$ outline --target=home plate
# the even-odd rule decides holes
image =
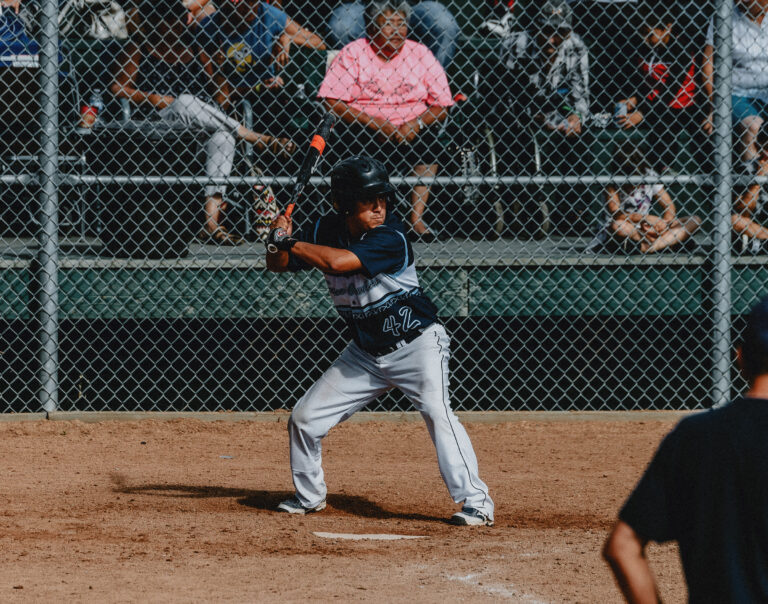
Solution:
[[[362,540],[394,540],[415,539],[424,538],[425,536],[402,535],[396,534],[356,534],[340,533],[318,532],[313,532],[313,534],[319,537],[331,539]]]

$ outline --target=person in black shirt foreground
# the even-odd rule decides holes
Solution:
[[[748,320],[743,343],[737,352],[737,361],[750,387],[745,395],[727,405],[683,419],[663,441],[645,473],[619,513],[619,518],[607,540],[603,552],[627,601],[631,603],[660,602],[660,596],[645,553],[647,541],[678,541],[690,602],[747,603],[768,602],[768,296],[754,307]]]

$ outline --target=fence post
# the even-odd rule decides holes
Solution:
[[[732,64],[732,30],[733,0],[718,0],[714,23],[714,129],[713,138],[716,186],[714,203],[713,308],[713,344],[712,399],[715,406],[723,405],[729,400],[731,385],[730,373],[731,357],[731,226],[730,220],[732,201],[732,120],[731,116]]]
[[[43,0],[41,4],[40,69],[40,150],[39,154],[40,208],[39,252],[37,266],[37,281],[39,288],[39,321],[40,335],[39,400],[43,409],[48,412],[57,409],[59,391],[58,358],[58,331],[59,327],[58,288],[59,247],[58,234],[58,187],[59,177],[58,154],[59,139],[58,134],[58,74],[59,70],[58,31],[58,0]]]

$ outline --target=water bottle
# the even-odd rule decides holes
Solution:
[[[96,109],[97,116],[103,112],[104,108],[104,104],[103,97],[101,89],[95,89],[92,94],[90,98],[90,105]]]
[[[618,120],[618,118],[627,115],[627,103],[623,102],[618,102],[620,103],[616,103],[614,114],[614,119],[617,127],[622,127]]]

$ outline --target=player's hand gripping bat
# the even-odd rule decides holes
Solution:
[[[317,131],[312,139],[297,175],[292,194],[290,200],[282,214],[289,219],[296,205],[301,197],[310,177],[314,172],[321,156],[326,146],[327,141],[336,118],[333,114],[327,113],[324,117]],[[274,253],[278,251],[278,247],[272,242],[267,242],[267,252]]]

